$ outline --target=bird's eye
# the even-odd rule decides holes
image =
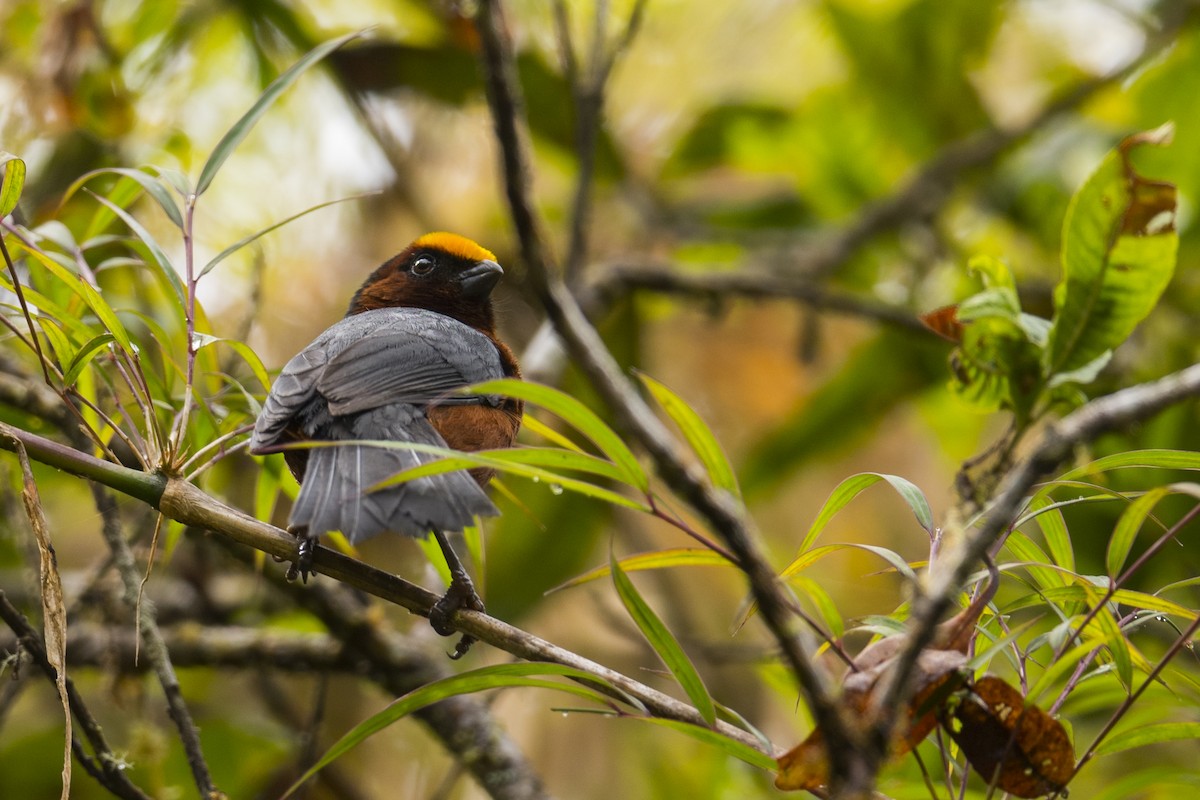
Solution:
[[[413,263],[411,269],[411,273],[418,275],[424,275],[429,273],[435,268],[435,260],[427,256],[423,256],[416,259]]]

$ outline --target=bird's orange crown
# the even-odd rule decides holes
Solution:
[[[441,250],[451,255],[473,261],[496,260],[496,256],[490,251],[470,239],[453,233],[443,232],[431,232],[420,237],[412,243],[412,248],[431,248]]]

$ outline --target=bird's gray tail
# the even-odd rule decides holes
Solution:
[[[318,536],[329,531],[340,530],[353,544],[387,530],[423,538],[433,529],[456,532],[472,524],[475,516],[494,516],[499,512],[478,484],[465,470],[424,477],[372,492],[367,489],[404,470],[436,459],[438,457],[405,449],[355,444],[340,444],[309,449],[306,473],[289,521],[293,529],[305,528],[309,536]],[[444,446],[444,441],[421,414],[410,406],[391,406],[364,412],[348,422],[341,418],[337,423],[340,428],[332,439],[407,441]]]

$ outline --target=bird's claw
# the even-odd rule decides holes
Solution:
[[[439,635],[450,636],[457,632],[452,623],[452,616],[461,608],[486,613],[486,608],[469,578],[464,575],[460,578],[456,575],[444,595],[434,604],[429,615],[431,626]],[[465,655],[476,640],[473,636],[464,634],[456,644],[454,653],[450,654],[451,659],[456,660]]]
[[[290,565],[285,577],[287,581],[291,582],[299,578],[306,584],[310,574],[313,574],[313,563],[317,544],[315,539],[307,535],[307,528],[289,528],[289,532],[298,537],[297,556],[294,562]]]

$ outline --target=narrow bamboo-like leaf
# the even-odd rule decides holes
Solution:
[[[1149,513],[1160,500],[1170,492],[1170,487],[1155,488],[1133,501],[1124,511],[1118,521],[1109,540],[1106,556],[1106,569],[1109,576],[1115,580],[1124,565],[1136,537]]]
[[[0,186],[0,220],[12,213],[16,206],[24,187],[26,172],[26,165],[23,159],[0,150],[0,166],[3,166],[3,182]]]
[[[674,730],[717,748],[729,755],[757,768],[770,771],[778,770],[778,765],[773,758],[743,743],[725,736],[717,731],[680,721],[653,717],[633,717],[633,719]]]
[[[843,545],[833,544],[814,548],[805,551],[794,558],[780,574],[781,579],[788,580],[813,564],[830,554],[844,549]]]
[[[115,337],[110,333],[104,333],[96,336],[88,342],[76,353],[64,374],[63,381],[65,386],[69,387],[74,384],[82,370],[88,365],[98,352],[111,342],[115,341]]]
[[[933,527],[932,513],[922,492],[914,484],[898,476],[880,473],[859,473],[843,480],[833,491],[814,520],[798,551],[802,553],[809,549],[815,540],[833,517],[864,490],[881,481],[886,481],[897,491],[913,511],[919,524],[928,532],[932,533]]]
[[[1059,571],[1048,568],[1053,562],[1041,547],[1021,531],[1013,530],[1005,541],[1005,548],[1018,559],[1028,564],[1027,569],[1040,588],[1051,588],[1067,584],[1070,580]]]
[[[569,490],[614,504],[649,512],[648,505],[600,486],[524,463],[521,456],[514,456],[515,448],[486,451],[464,452],[420,443],[366,440],[354,443],[385,447],[407,449],[442,457],[438,460],[405,470],[368,488],[368,491],[375,491],[416,478],[465,468],[486,467],[545,483],[552,491]],[[350,442],[333,443],[307,442],[303,447],[340,446]]]
[[[694,666],[673,635],[639,594],[632,582],[621,568],[615,557],[610,557],[610,571],[619,597],[633,620],[652,647],[683,689],[706,723],[711,726],[715,723],[716,710],[708,691]]]
[[[540,384],[513,379],[500,379],[475,385],[466,390],[473,394],[495,394],[523,400],[538,406],[558,416],[589,438],[601,452],[621,468],[625,475],[625,481],[633,485],[644,493],[650,489],[648,476],[622,438],[604,423],[596,414],[575,398],[557,389]]]
[[[270,390],[270,380],[268,372],[255,351],[244,343],[236,340],[213,337],[206,337],[196,351],[198,351],[210,345],[219,344],[224,344],[237,353],[251,370],[255,377],[260,383],[264,390]]]
[[[77,275],[68,270],[40,250],[25,248],[34,258],[79,296],[95,314],[104,328],[126,352],[132,353],[134,349],[128,333],[112,309],[95,288]]]
[[[1164,742],[1200,739],[1200,722],[1172,722],[1153,724],[1122,731],[1118,734],[1111,735],[1096,748],[1095,756],[1109,755],[1135,748]]]
[[[1103,457],[1065,473],[1059,480],[1066,480],[1103,473],[1114,469],[1135,468],[1148,468],[1194,470],[1200,470],[1200,452],[1166,449],[1147,449],[1119,453]]]
[[[269,233],[309,214],[327,207],[349,201],[371,196],[378,195],[379,191],[373,191],[328,201],[311,207],[245,237],[226,248],[208,262],[199,273],[198,277],[203,277],[225,259],[252,242]]]
[[[132,180],[152,197],[176,227],[183,229],[183,220],[181,212],[173,197],[159,180],[141,169],[117,168],[103,168],[88,172],[73,182],[63,194],[63,203],[92,178],[104,174],[113,174]]]
[[[1123,685],[1128,689],[1132,689],[1133,677],[1133,661],[1129,642],[1114,616],[1107,609],[1103,609],[1094,617],[1105,634],[1107,645],[1118,675]]]
[[[618,563],[625,572],[659,569],[680,566],[713,566],[730,567],[734,565],[721,554],[704,548],[676,548],[637,554],[620,559]],[[547,594],[587,583],[600,578],[607,577],[611,572],[609,564],[597,567],[547,591]]]
[[[182,319],[186,305],[186,291],[168,256],[150,233],[131,215],[124,209],[103,197],[93,194],[93,197],[119,217],[133,232],[144,245],[151,256],[152,262],[163,279],[172,287],[180,316]]]
[[[204,166],[196,185],[195,194],[200,195],[204,193],[227,158],[269,108],[306,70],[346,43],[361,36],[363,32],[356,32],[322,43],[309,52],[272,82],[243,116],[237,121],[217,144]]]
[[[521,429],[535,434],[564,449],[580,453],[585,452],[575,442],[529,414],[523,414]]]
[[[740,488],[734,471],[722,447],[705,421],[680,397],[665,385],[643,373],[639,373],[638,377],[671,419],[675,422],[704,467],[713,486],[723,489],[736,498],[741,498]]]
[[[1175,228],[1176,194],[1174,185],[1139,176],[1130,159],[1130,151],[1141,145],[1165,145],[1171,140],[1171,127],[1165,126],[1160,129],[1127,137],[1102,163],[1070,201],[1064,223],[1062,255],[1064,275],[1055,292],[1055,312],[1044,362],[1044,374],[1048,379],[1083,368],[1122,343],[1153,308],[1173,273],[1179,239]]]
[[[1064,518],[1059,508],[1048,508],[1054,504],[1049,497],[1038,496],[1034,498],[1029,507],[1034,512],[1042,512],[1037,519],[1051,556],[1057,565],[1069,570],[1075,570],[1075,559],[1072,545]]]
[[[797,576],[791,579],[791,583],[811,602],[826,625],[829,633],[833,639],[840,639],[845,634],[845,623],[837,604],[832,597],[818,581],[801,576]]]
[[[608,698],[585,686],[545,679],[556,676],[575,678],[598,684],[600,679],[579,669],[546,663],[520,663],[490,666],[445,678],[425,685],[395,700],[385,708],[357,725],[340,739],[303,775],[294,783],[282,797],[289,797],[306,781],[324,767],[366,739],[412,713],[446,698],[493,689],[509,687],[525,687],[554,689],[606,704],[611,702]]]
[[[1189,621],[1196,618],[1199,612],[1158,596],[1132,590],[1119,589],[1113,594],[1112,601],[1121,604],[1148,611],[1176,616]]]

